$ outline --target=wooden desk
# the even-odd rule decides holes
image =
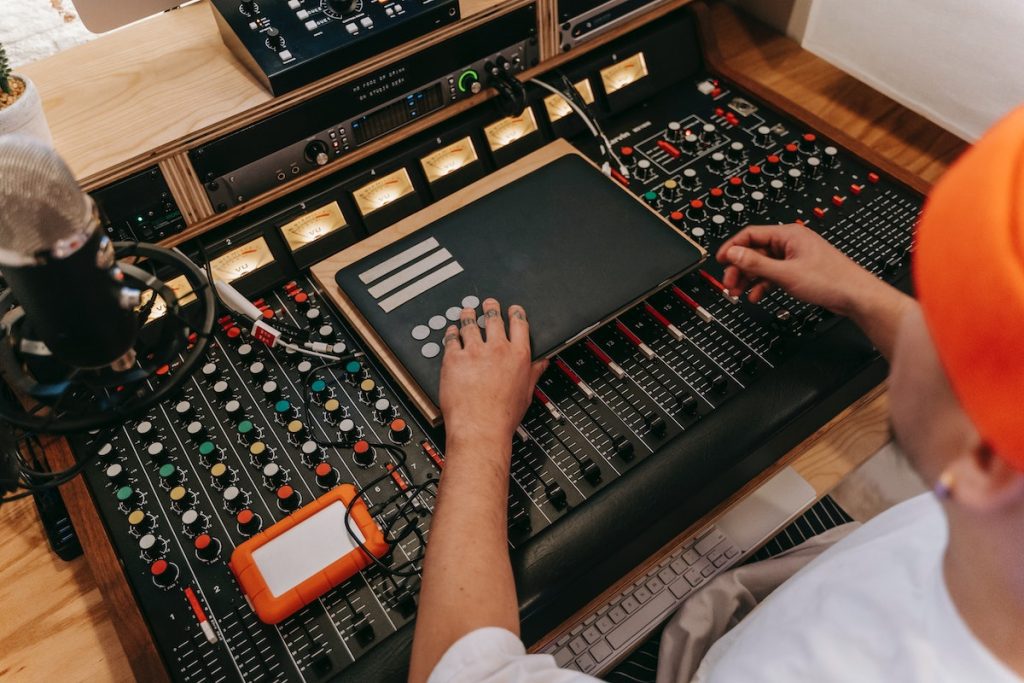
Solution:
[[[30,499],[0,508],[0,602],[4,613],[0,623],[0,677],[12,680],[119,680],[132,678],[125,654],[114,633],[112,620],[118,615],[108,613],[84,558],[65,564],[50,553]],[[738,16],[725,6],[714,6],[713,15],[720,46],[729,66],[787,97],[863,141],[895,163],[929,183],[934,181],[965,146],[963,142],[820,60],[781,35]],[[874,452],[886,439],[886,396],[879,390],[847,411],[796,449],[795,467],[823,495]],[[115,49],[143,53],[145,45],[123,45],[116,35],[93,42],[91,48],[102,53],[108,41]],[[126,84],[132,75],[124,74]]]

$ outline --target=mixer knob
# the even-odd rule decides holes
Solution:
[[[305,375],[309,373],[312,369],[312,364],[309,360],[303,359],[299,361],[296,367],[297,370],[300,375]]]
[[[794,189],[799,189],[803,187],[804,180],[803,179],[803,173],[800,169],[790,168],[787,174],[787,181],[789,186]]]
[[[312,466],[315,463],[323,461],[326,457],[324,451],[319,444],[312,440],[306,440],[300,447],[302,462],[308,466]]]
[[[168,589],[172,588],[177,582],[179,575],[179,568],[173,563],[169,562],[164,559],[159,559],[150,564],[150,571],[154,584],[161,588]]]
[[[138,544],[140,552],[140,556],[147,561],[151,561],[155,558],[162,556],[166,552],[167,546],[166,540],[151,533],[147,533],[140,538]]]
[[[781,162],[791,166],[800,163],[800,156],[798,150],[798,145],[791,143],[786,145],[780,157]]]
[[[236,428],[236,432],[241,443],[248,445],[258,437],[258,433],[254,423],[250,420],[246,419],[240,421]]]
[[[715,124],[710,123],[703,125],[703,126],[699,134],[699,143],[704,146],[709,146],[715,142],[717,138],[716,128]]]
[[[805,133],[798,144],[799,151],[808,155],[816,153],[818,146],[816,135],[812,133]]]
[[[128,516],[128,522],[130,531],[136,535],[143,535],[149,533],[153,528],[155,524],[155,518],[150,514],[138,509],[134,509]]]
[[[360,395],[362,400],[366,403],[371,403],[380,397],[381,393],[376,383],[373,379],[367,378],[360,383]]]
[[[321,488],[326,490],[334,487],[340,481],[340,476],[337,470],[327,462],[321,462],[314,469],[316,484]]]
[[[219,462],[213,465],[209,470],[214,487],[219,489],[223,489],[236,480],[236,476],[232,469],[223,463]]]
[[[729,179],[725,189],[725,193],[729,198],[736,199],[741,198],[745,196],[745,191],[742,178],[738,177],[734,177]]]
[[[151,421],[146,420],[142,420],[135,425],[135,431],[138,436],[145,436],[150,434],[155,429]]]
[[[205,533],[196,537],[194,541],[194,547],[198,558],[204,562],[211,563],[217,560],[220,554],[221,546],[220,541],[212,537]]]
[[[729,147],[727,155],[729,160],[736,164],[740,163],[746,158],[745,144],[739,141],[734,141]]]
[[[326,144],[320,140],[313,140],[305,146],[304,155],[307,161],[317,166],[325,166],[330,160],[329,150]]]
[[[749,198],[751,206],[751,210],[755,213],[759,213],[764,209],[765,193],[759,190],[755,190],[750,194]]]
[[[211,381],[215,380],[220,375],[220,370],[217,364],[213,362],[207,362],[201,369],[201,373],[204,378]]]
[[[280,394],[280,388],[277,382],[273,380],[268,380],[261,385],[261,391],[267,399],[272,399],[276,397]]]
[[[648,191],[643,194],[643,198],[646,203],[653,208],[658,209],[661,205],[661,198],[656,192],[652,191]]]
[[[763,147],[769,147],[772,141],[771,128],[766,125],[762,125],[757,128],[753,137],[753,140],[756,145]]]
[[[197,494],[188,490],[183,486],[179,485],[173,487],[168,494],[171,501],[171,508],[180,513],[185,509],[193,506],[197,499]]]
[[[816,178],[820,175],[822,162],[818,157],[811,156],[806,161],[806,172],[808,178]]]
[[[165,463],[158,469],[158,475],[160,479],[160,483],[163,488],[167,489],[177,485],[181,482],[183,478],[182,471],[176,467],[171,463]]]
[[[782,173],[780,156],[770,155],[766,159],[766,163],[761,166],[762,173],[768,177],[777,177]]]
[[[686,214],[687,218],[692,221],[701,221],[705,219],[706,213],[704,202],[699,199],[694,199],[690,201]]]
[[[396,417],[389,425],[389,435],[391,440],[398,444],[403,444],[408,443],[412,436],[412,432],[405,420]]]
[[[769,194],[772,199],[777,201],[777,200],[781,199],[784,193],[784,189],[785,185],[783,181],[779,179],[773,179],[769,184]]]
[[[682,226],[685,216],[681,211],[672,211],[668,217],[672,224],[678,226]]]
[[[744,221],[746,213],[746,205],[740,202],[735,202],[730,205],[730,219],[734,225],[741,225]]]
[[[160,442],[152,442],[147,446],[146,451],[151,460],[157,463],[162,463],[166,461],[167,453],[164,445]]]
[[[295,304],[299,310],[305,312],[310,308],[312,302],[310,296],[305,292],[298,292],[292,297]]]
[[[761,166],[757,165],[752,165],[748,168],[748,172],[744,179],[744,184],[750,187],[758,188],[763,186],[765,181]]]
[[[695,134],[691,133],[687,133],[683,138],[681,145],[682,151],[688,154],[696,154],[699,148],[699,137]]]
[[[321,312],[319,308],[315,307],[311,307],[306,311],[305,315],[308,323],[311,325],[318,321],[321,317]]]
[[[297,410],[292,405],[290,401],[282,399],[275,402],[274,407],[275,417],[278,422],[282,424],[295,418],[297,414]]]
[[[243,535],[250,536],[259,532],[262,526],[262,519],[250,509],[243,509],[238,512],[236,516],[236,521],[239,530]]]
[[[186,533],[193,535],[204,532],[208,525],[208,518],[194,509],[188,509],[182,514],[181,519]]]
[[[115,454],[114,446],[108,442],[104,442],[96,451],[96,455],[105,461],[110,461]]]
[[[183,420],[187,419],[193,415],[194,411],[193,407],[188,400],[182,400],[174,405],[174,411],[178,418]]]
[[[318,378],[310,384],[310,393],[313,400],[317,403],[323,403],[325,399],[329,396],[328,387],[326,381]]]
[[[207,440],[200,444],[198,450],[200,456],[200,460],[205,464],[222,460],[224,456],[222,452],[216,448],[213,442]]]
[[[653,170],[650,162],[646,159],[642,159],[636,162],[634,173],[634,178],[641,182],[647,182],[653,175]]]
[[[269,488],[274,488],[279,486],[288,480],[288,476],[287,471],[282,468],[275,462],[270,462],[263,467],[262,473],[266,483]]]
[[[690,232],[690,236],[699,244],[703,246],[707,246],[707,233],[705,229],[699,226],[691,229]]]
[[[619,151],[619,157],[624,165],[628,167],[633,167],[637,161],[637,156],[633,147],[629,146],[622,146]]]
[[[632,442],[621,435],[615,435],[612,440],[616,455],[626,462],[631,461],[633,459],[635,452],[635,448]]]
[[[347,363],[345,367],[345,372],[347,380],[352,383],[355,384],[361,381],[366,377],[366,373],[361,363],[354,360]]]
[[[347,447],[355,443],[359,433],[354,421],[351,419],[346,418],[341,421],[339,425],[340,439],[341,443],[346,447]]]
[[[203,424],[197,420],[193,420],[187,425],[185,430],[187,435],[194,440],[204,440],[206,433]]]
[[[329,398],[323,404],[325,416],[328,422],[334,424],[345,415],[341,402],[334,398]]]
[[[698,189],[699,185],[699,178],[696,170],[692,168],[686,168],[681,175],[680,185],[683,189],[692,191]]]
[[[679,405],[683,412],[691,415],[696,413],[698,406],[696,399],[692,395],[688,395],[680,401]]]
[[[219,380],[213,384],[213,391],[215,395],[222,399],[227,399],[231,396],[230,388],[227,382],[223,380]]]
[[[273,460],[273,454],[267,447],[266,443],[262,441],[256,441],[250,445],[249,450],[250,458],[252,462],[261,465],[266,464]]]
[[[835,146],[826,146],[823,151],[824,160],[826,168],[834,168],[839,165],[838,150]]]
[[[711,234],[719,238],[725,238],[730,234],[727,226],[727,220],[725,216],[720,214],[717,214],[711,217]]]
[[[254,361],[249,367],[249,371],[252,376],[256,378],[260,378],[266,374],[266,368],[265,364],[261,361]]]
[[[359,0],[327,0],[327,3],[331,10],[343,17],[346,17],[354,14],[359,11],[360,5]]]
[[[582,476],[592,485],[597,485],[600,481],[602,476],[602,472],[599,466],[590,457],[586,457],[578,463]]]
[[[304,423],[299,420],[292,420],[287,424],[286,429],[289,435],[290,440],[296,443],[306,435],[306,428]]]
[[[362,467],[369,467],[375,462],[375,449],[365,440],[358,440],[353,447],[353,456],[356,463]]]
[[[110,483],[118,486],[124,483],[127,479],[127,474],[122,465],[118,463],[114,463],[107,467],[105,471],[105,475]]]
[[[709,192],[708,198],[706,202],[707,208],[712,211],[721,211],[725,209],[726,203],[725,205],[724,191],[720,188],[712,188]]]
[[[726,166],[726,156],[721,152],[716,152],[711,155],[708,167],[711,172],[721,174],[725,172]]]
[[[670,121],[667,126],[665,139],[672,143],[678,143],[682,142],[685,134],[685,132],[681,124],[676,121]]]
[[[283,49],[284,45],[284,41],[278,29],[271,27],[265,32],[267,44],[272,50],[279,51]]]
[[[669,179],[663,184],[661,192],[663,198],[668,202],[675,203],[681,199],[682,193],[678,182],[673,179]]]
[[[301,500],[299,493],[291,486],[286,484],[279,487],[275,494],[278,502],[278,506],[283,510],[289,512],[294,510],[299,507]]]
[[[376,420],[382,424],[386,423],[396,416],[396,410],[388,398],[379,398],[374,405],[374,413]]]
[[[241,490],[235,486],[228,486],[223,493],[223,499],[225,508],[230,512],[234,512],[246,506],[248,502],[248,494]]]
[[[242,415],[243,415],[241,403],[237,400],[231,399],[224,404],[224,411],[231,417],[236,419]]]
[[[254,354],[254,349],[252,345],[248,343],[243,343],[238,346],[236,353],[243,358],[248,358]]]
[[[326,324],[319,328],[318,332],[321,339],[326,340],[332,340],[335,336],[335,330],[333,326]]]

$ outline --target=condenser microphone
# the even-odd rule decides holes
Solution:
[[[113,245],[102,230],[95,202],[79,186],[69,168],[52,149],[25,137],[5,136],[0,139],[0,271],[24,311],[18,351],[36,356],[52,356],[56,361],[76,369],[121,368],[134,362],[133,349],[140,325],[135,309],[139,302],[139,291],[123,285],[123,274],[117,265]]]

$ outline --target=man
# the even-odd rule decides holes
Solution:
[[[837,543],[789,580],[709,650],[693,681],[1024,681],[1024,420],[1019,402],[1024,396],[1024,115],[1022,108],[1003,120],[950,170],[929,199],[919,225],[913,266],[918,303],[857,267],[813,232],[800,226],[749,227],[723,245],[716,258],[726,266],[725,285],[755,302],[774,286],[854,320],[891,362],[890,395],[893,434],[917,471],[936,490],[890,509]],[[487,301],[487,340],[483,341],[468,312],[461,329],[449,329],[442,373],[442,408],[448,424],[448,456],[426,559],[410,676],[413,682],[581,682],[594,680],[580,673],[558,670],[549,656],[526,655],[519,639],[516,598],[507,554],[505,512],[512,433],[528,404],[531,387],[544,366],[530,363],[525,312],[510,307],[507,339],[496,301]]]

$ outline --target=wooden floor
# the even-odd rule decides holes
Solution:
[[[0,676],[3,680],[70,681],[129,680],[131,675],[124,652],[115,637],[111,619],[83,558],[65,564],[50,553],[30,499],[0,507],[0,604],[4,610],[0,622]],[[897,163],[933,183],[964,147],[963,142],[820,60],[791,41],[765,27],[743,19],[720,4],[713,9],[722,49],[733,64],[755,79],[784,94],[867,143]]]

